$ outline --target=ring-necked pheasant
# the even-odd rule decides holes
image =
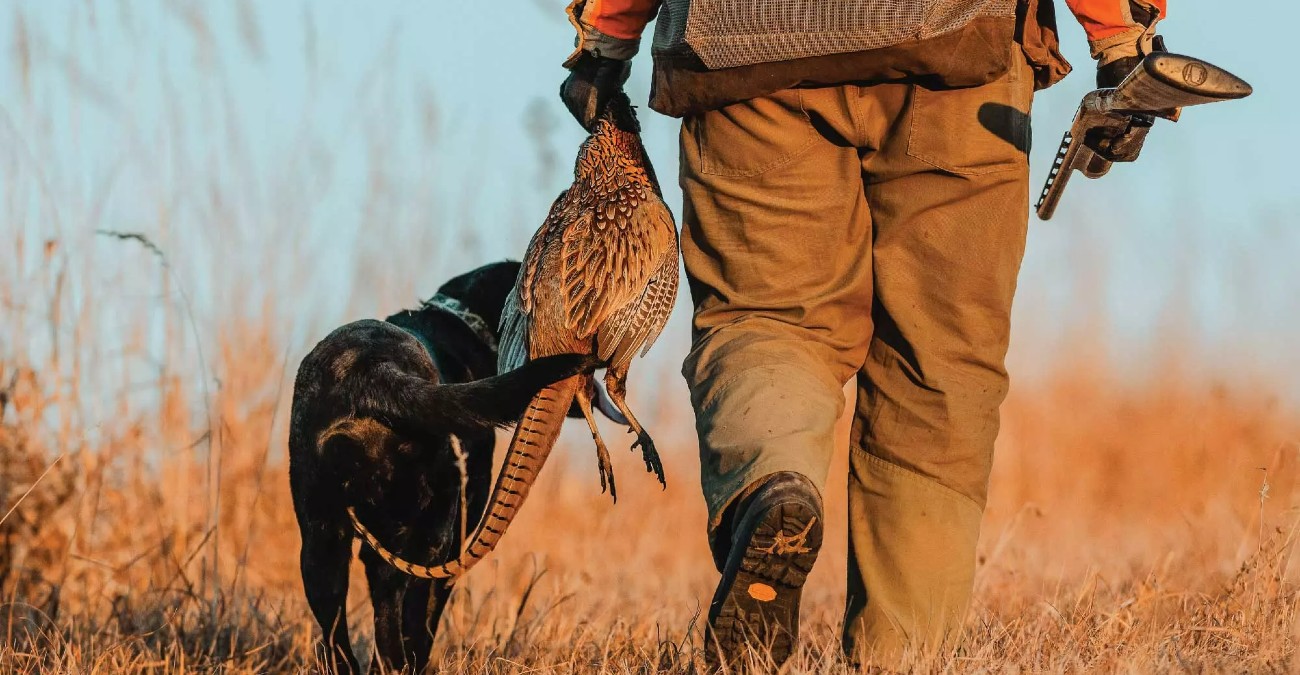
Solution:
[[[626,379],[632,357],[647,352],[665,325],[675,301],[678,284],[678,234],[639,135],[639,126],[629,100],[621,93],[612,100],[578,153],[573,184],[553,204],[548,216],[530,242],[519,276],[503,312],[498,371],[510,371],[530,359],[563,353],[596,354],[607,366],[604,383],[610,398],[625,417],[648,468],[665,484],[664,471],[652,440],[626,404]],[[459,576],[493,549],[522,504],[556,440],[565,417],[575,397],[586,418],[595,442],[602,487],[615,495],[614,478],[607,449],[596,428],[591,408],[594,381],[588,373],[547,386],[533,398],[515,431],[483,520],[458,559],[431,568],[400,560],[387,551],[361,526],[357,530],[383,557],[411,575],[436,578]]]

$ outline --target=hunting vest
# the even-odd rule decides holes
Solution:
[[[1008,70],[1013,49],[1019,48],[1033,69],[1039,90],[1063,78],[1070,68],[1059,52],[1052,0],[663,0],[659,11],[652,48],[655,63],[650,107],[676,118],[792,87],[911,81],[937,88],[975,86],[994,80]]]
[[[891,47],[907,41],[922,40],[958,31],[980,17],[996,17],[1011,20],[1016,16],[1017,0],[795,0],[774,2],[770,0],[663,0],[654,37],[653,52],[658,55],[683,55],[692,53],[710,70]]]

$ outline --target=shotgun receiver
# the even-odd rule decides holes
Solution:
[[[1114,162],[1131,162],[1137,159],[1147,134],[1157,117],[1177,122],[1182,107],[1242,98],[1253,91],[1248,83],[1225,70],[1198,59],[1157,50],[1146,56],[1117,87],[1100,89],[1088,93],[1082,100],[1071,128],[1065,134],[1036,208],[1039,217],[1043,220],[1051,219],[1072,172],[1076,170],[1093,179],[1104,176]]]

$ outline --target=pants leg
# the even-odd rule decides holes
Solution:
[[[877,151],[864,155],[863,167],[873,222],[874,330],[866,362],[858,377],[858,402],[850,442],[850,557],[845,639],[846,649],[890,660],[906,649],[938,649],[950,643],[960,628],[970,600],[978,535],[999,421],[998,410],[1009,386],[1004,366],[1012,299],[1024,247],[1028,215],[1028,117],[1033,77],[1019,57],[1008,74],[993,83],[971,89],[936,91],[898,84],[877,93],[885,98],[902,96],[898,120]]]
[[[687,119],[682,131],[683,254],[695,308],[694,346],[682,369],[692,393],[701,445],[702,483],[713,529],[728,504],[750,483],[774,471],[798,471],[823,486],[844,382],[857,373],[860,398],[851,439],[849,490],[850,556],[845,648],[890,655],[908,647],[938,647],[959,629],[969,601],[976,546],[1001,402],[1006,392],[1005,358],[1011,300],[1023,250],[1028,206],[1028,113],[1033,80],[1020,57],[1006,77],[983,87],[938,92],[901,84],[785,91]]]
[[[682,251],[695,309],[693,347],[682,368],[691,391],[701,448],[701,478],[713,532],[726,506],[751,482],[776,471],[803,473],[819,487],[824,485],[833,444],[833,427],[844,406],[842,386],[864,363],[870,329],[870,220],[863,193],[860,161],[856,147],[831,140],[812,124],[814,117],[827,127],[851,126],[850,106],[841,89],[788,90],[689,118],[683,123],[681,183],[684,195]]]

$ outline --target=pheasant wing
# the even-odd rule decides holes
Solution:
[[[653,294],[647,296],[642,310],[647,316],[645,332],[639,341],[642,345],[640,355],[645,356],[658,338],[667,322],[677,298],[679,279],[678,263],[679,253],[675,241],[672,251],[667,254],[650,288],[654,290]]]
[[[530,356],[528,322],[520,301],[521,283],[517,281],[516,287],[509,292],[501,316],[500,338],[498,346],[498,372],[503,374],[518,368],[524,364]]]
[[[535,292],[546,273],[543,262],[547,248],[563,228],[565,222],[571,218],[575,206],[568,200],[569,190],[565,190],[554,201],[546,219],[530,240],[515,285],[508,295],[502,311],[498,352],[498,372],[503,373],[523,365],[533,354],[530,328],[536,319]]]
[[[678,260],[675,246],[671,251],[662,251],[660,264],[646,284],[640,297],[615,314],[599,333],[600,357],[608,362],[611,367],[624,367],[639,353],[644,356],[655,341],[666,323],[676,299],[678,278]]]
[[[575,204],[569,200],[570,190],[566,188],[554,201],[543,224],[535,233],[528,246],[515,287],[518,297],[520,310],[526,315],[531,315],[533,310],[533,290],[541,280],[543,273],[543,255],[547,246],[556,235],[564,229],[565,225],[576,217]]]
[[[647,194],[636,196],[620,190],[614,197],[571,222],[564,232],[561,263],[567,327],[583,340],[601,331],[621,332],[630,329],[631,325],[605,326],[606,322],[617,314],[624,324],[631,318],[620,311],[642,298],[666,248],[676,249],[676,232],[666,207],[645,201]]]

